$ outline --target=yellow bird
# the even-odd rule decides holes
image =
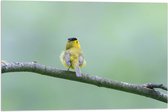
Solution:
[[[80,69],[80,67],[83,67],[86,63],[85,59],[84,58],[83,53],[81,49],[79,41],[78,42],[77,38],[73,37],[72,38],[68,38],[68,41],[67,42],[65,51],[62,52],[60,56],[60,59],[63,65],[68,68],[68,71],[71,67],[71,69],[75,69],[76,75],[77,77],[81,77],[82,75]]]

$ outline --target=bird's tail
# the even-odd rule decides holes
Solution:
[[[82,77],[82,76],[79,66],[77,66],[79,65],[75,66],[75,70],[77,78],[78,77]]]

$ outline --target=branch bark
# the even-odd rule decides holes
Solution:
[[[98,86],[98,87],[102,87],[114,89],[127,92],[132,93],[139,95],[148,97],[167,103],[168,99],[168,95],[155,90],[154,88],[158,88],[162,89],[167,90],[167,87],[162,85],[163,84],[151,84],[151,83],[139,85],[140,84],[133,84],[111,80],[96,76],[92,76],[87,74],[81,74],[84,76],[80,77],[76,77],[75,72],[63,70],[57,69],[53,67],[47,66],[33,62],[15,62],[11,63],[1,62],[1,67],[2,73],[15,72],[32,72],[37,73],[43,75],[50,76],[54,77],[59,78],[81,82]]]

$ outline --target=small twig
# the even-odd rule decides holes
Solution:
[[[1,62],[1,67],[2,73],[15,72],[32,72],[37,73],[43,75],[50,76],[58,78],[62,78],[64,79],[76,81],[85,83],[95,85],[99,87],[104,87],[113,89],[127,92],[137,94],[143,96],[149,97],[166,103],[168,98],[167,94],[162,93],[158,91],[156,91],[152,88],[161,88],[165,90],[167,90],[167,87],[166,87],[161,84],[147,84],[143,85],[133,84],[111,80],[96,76],[92,76],[87,74],[82,74],[82,77],[76,77],[75,72],[63,70],[57,69],[53,67],[47,66],[33,62],[19,62],[9,63],[3,62],[2,64]]]
[[[148,84],[144,84],[144,87],[152,89],[157,88],[158,88],[168,91],[167,87],[162,84],[158,84],[146,83]]]

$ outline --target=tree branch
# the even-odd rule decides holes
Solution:
[[[156,84],[148,83],[143,85],[145,86],[143,87],[151,88],[149,89],[159,88],[167,91],[168,90],[167,87],[162,84]]]
[[[76,81],[85,83],[95,85],[99,87],[104,87],[118,90],[136,94],[143,96],[149,97],[163,102],[167,103],[168,98],[167,94],[162,93],[158,91],[154,90],[154,88],[158,88],[162,89],[167,90],[167,87],[166,87],[161,84],[151,84],[151,83],[139,85],[137,84],[131,84],[124,82],[120,82],[103,78],[102,77],[87,75],[89,74],[81,74],[84,76],[80,77],[76,77],[75,73],[71,71],[69,71],[57,69],[53,67],[47,66],[33,62],[15,62],[11,63],[1,62],[1,67],[2,73],[15,72],[32,72],[37,73],[43,75],[49,76],[66,79]]]

